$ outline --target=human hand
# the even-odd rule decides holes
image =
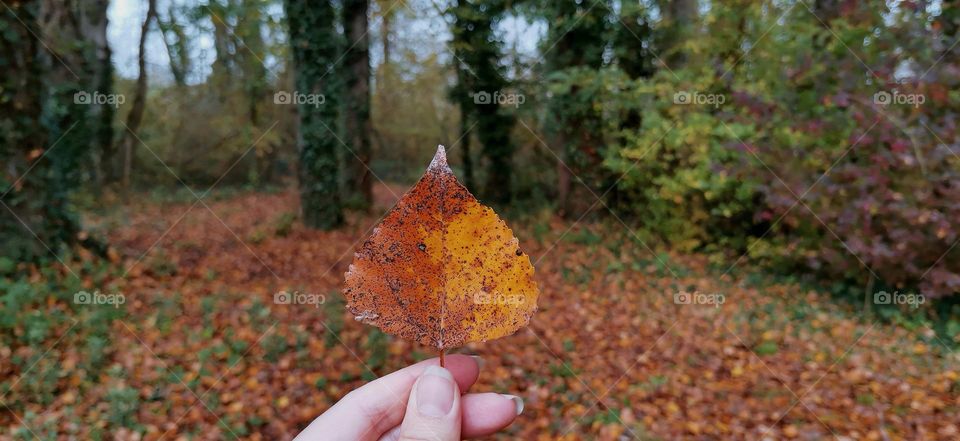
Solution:
[[[446,356],[446,369],[439,367],[439,361],[435,358],[418,363],[373,381],[351,392],[315,420],[296,437],[295,441],[341,440],[380,441],[426,440],[451,441],[489,435],[509,425],[523,409],[523,402],[519,397],[490,393],[466,393],[479,376],[479,365],[474,358],[463,355]]]

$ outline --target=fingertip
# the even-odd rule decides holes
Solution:
[[[494,393],[479,393],[477,394],[468,394],[461,397],[463,413],[462,433],[464,438],[480,437],[492,434],[510,425],[523,410],[523,402],[521,398],[511,395],[506,395]]]
[[[462,415],[461,397],[459,388],[450,370],[435,364],[428,364],[412,388],[407,407],[400,429],[400,439],[421,440],[431,439],[452,441],[461,439]]]
[[[445,357],[445,368],[452,373],[457,383],[461,393],[466,393],[469,389],[478,379],[480,366],[477,359],[472,356],[460,354],[453,354]],[[439,364],[439,359],[435,358],[428,361],[432,364]]]
[[[445,366],[448,370],[452,367],[468,367],[475,371],[479,371],[482,360],[479,356],[463,354],[450,354],[445,357]],[[435,358],[430,360],[439,363],[439,358]]]

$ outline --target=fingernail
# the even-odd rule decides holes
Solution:
[[[438,366],[429,366],[421,376],[417,384],[416,395],[418,413],[424,416],[433,417],[441,417],[447,415],[450,411],[452,407],[454,399],[454,389],[453,378],[449,371]]]
[[[505,394],[501,394],[502,397],[512,400],[514,402],[516,415],[520,415],[524,408],[524,402],[520,397],[512,395]]]

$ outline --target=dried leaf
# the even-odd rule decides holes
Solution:
[[[345,294],[348,308],[357,320],[379,327],[388,333],[441,349],[456,347],[475,341],[484,341],[509,335],[526,325],[535,311],[539,290],[533,278],[533,267],[528,256],[522,252],[512,232],[492,209],[479,203],[456,178],[447,164],[444,148],[440,146],[428,169],[416,185],[401,198],[355,255],[354,261],[346,275]]]

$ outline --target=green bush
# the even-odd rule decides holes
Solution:
[[[823,23],[807,7],[789,4],[712,5],[700,26],[704,37],[688,43],[692,54],[683,65],[623,84],[614,101],[640,115],[640,128],[625,127],[617,138],[617,147],[609,150],[604,165],[622,179],[617,182],[622,212],[633,215],[641,226],[684,250],[715,251],[737,258],[743,254],[787,272],[802,272],[875,290],[917,290],[929,299],[960,293],[960,226],[960,156],[949,148],[956,143],[956,82],[948,73],[958,68],[957,56],[929,48],[925,27],[937,18],[926,11],[905,8],[889,9],[879,2],[862,2]],[[750,41],[749,51],[743,49],[743,41]]]

